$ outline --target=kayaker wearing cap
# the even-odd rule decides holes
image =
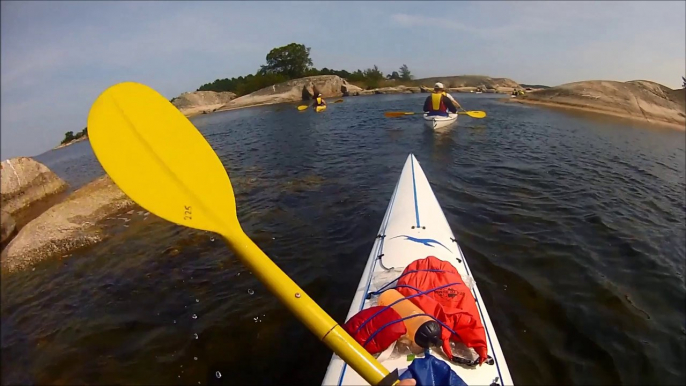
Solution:
[[[445,93],[443,84],[439,82],[435,84],[433,93],[426,98],[423,110],[428,113],[429,116],[435,115],[448,116],[447,110],[453,113],[457,113],[457,109],[456,105],[461,107],[449,94]]]
[[[317,93],[316,97],[312,106],[314,108],[321,106],[326,106],[326,103],[322,97],[321,93]]]

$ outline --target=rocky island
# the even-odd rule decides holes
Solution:
[[[336,75],[320,75],[294,79],[266,87],[246,95],[236,98],[234,93],[227,92],[223,93],[207,91],[186,92],[171,101],[181,111],[188,116],[211,113],[217,111],[225,111],[248,107],[313,100],[315,94],[320,93],[327,98],[367,95],[413,93],[430,93],[435,82],[443,82],[450,92],[474,92],[479,89],[487,93],[509,93],[513,90],[521,87],[518,83],[510,79],[471,75],[426,78],[413,80],[409,82],[386,82],[396,85],[367,89],[363,89]],[[217,103],[222,100],[227,100],[224,104]]]
[[[514,102],[577,109],[645,121],[669,126],[686,131],[686,90],[682,88],[675,90],[654,82],[642,80],[623,82],[600,80],[569,83],[554,87],[535,91],[507,100]]]

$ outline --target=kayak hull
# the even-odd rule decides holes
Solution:
[[[327,106],[325,105],[323,106],[316,106],[315,109],[316,112],[320,112],[325,111]]]
[[[430,255],[451,263],[465,280],[472,279],[471,272],[441,208],[422,169],[414,155],[409,154],[384,216],[376,239],[353,298],[352,304],[346,317],[346,321],[363,309],[375,306],[378,296],[371,296],[367,299],[368,293],[376,291],[399,276],[405,268],[415,260],[424,258]],[[475,283],[471,292],[475,299],[486,334],[489,355],[494,359],[492,364],[485,363],[475,367],[468,367],[445,361],[441,348],[431,348],[431,355],[446,362],[468,385],[513,385],[512,379],[500,345],[482,298]],[[334,354],[327,369],[322,385],[367,385],[363,378]],[[385,352],[379,354],[377,360],[390,371],[398,369],[402,372],[411,363],[405,356],[391,355],[393,345]]]
[[[429,116],[426,114],[423,115],[424,122],[426,127],[435,130],[447,127],[451,125],[457,121],[458,114],[449,113],[448,117],[440,116]]]

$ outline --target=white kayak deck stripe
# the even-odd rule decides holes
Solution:
[[[417,228],[420,228],[419,212],[418,205],[416,186],[415,174],[414,169],[414,156],[411,156],[412,158],[411,164],[412,178],[414,197],[415,210],[416,218]]]

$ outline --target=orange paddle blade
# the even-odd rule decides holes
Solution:
[[[403,116],[408,115],[418,114],[420,113],[410,112],[386,112],[385,111],[384,116],[391,118]]]

